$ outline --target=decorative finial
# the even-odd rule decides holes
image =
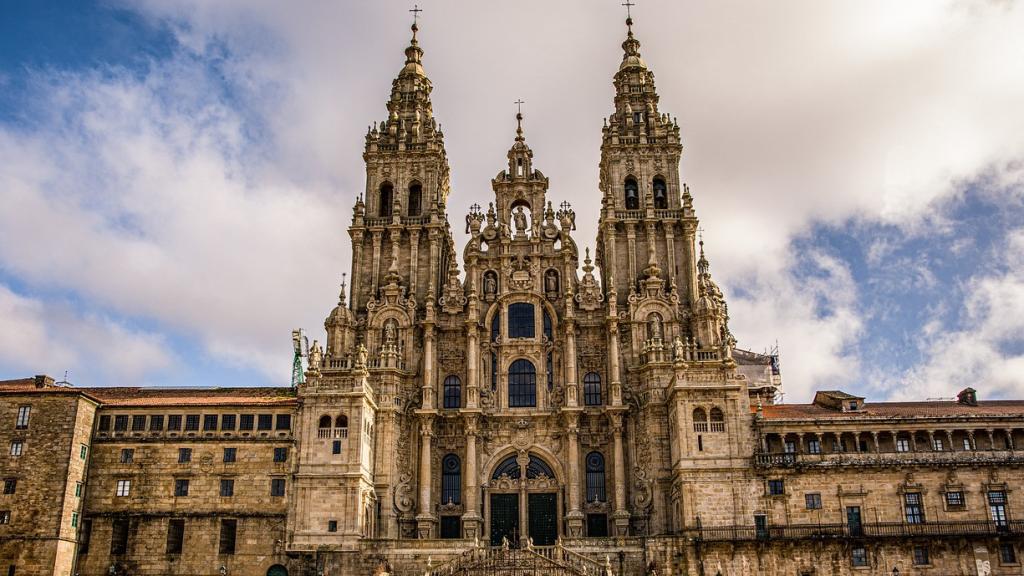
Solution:
[[[414,8],[408,11],[414,14],[413,31],[419,30],[417,26],[418,14],[424,10],[419,9],[417,4],[414,4]]]
[[[524,140],[523,134],[522,123],[523,117],[521,111],[521,105],[526,102],[519,99],[513,103],[517,105],[517,113],[516,118],[517,120],[516,141],[520,142]]]
[[[339,296],[339,305],[344,306],[346,302],[347,277],[347,273],[343,273],[343,276],[341,284],[341,288]]]
[[[627,1],[621,5],[627,7],[627,16],[626,23],[631,35],[632,18],[631,20],[631,7],[637,5],[629,0],[625,0]]]

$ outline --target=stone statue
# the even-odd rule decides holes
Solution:
[[[390,343],[394,343],[396,339],[396,330],[393,322],[387,322],[384,327],[384,336],[385,342]]]
[[[527,220],[526,215],[522,206],[519,206],[513,216],[516,232],[518,236],[524,233],[527,227]]]
[[[557,273],[553,270],[549,270],[545,276],[545,288],[546,292],[551,293],[558,293],[558,277]]]
[[[484,276],[484,291],[485,295],[492,295],[496,294],[497,290],[497,283],[494,275],[488,272]]]
[[[317,340],[314,340],[309,350],[309,366],[312,368],[319,368],[322,362],[323,354],[322,349]]]
[[[680,337],[676,336],[673,343],[674,352],[674,356],[675,360],[680,361],[684,360],[685,351],[683,343]]]
[[[357,347],[357,355],[355,368],[360,369],[366,368],[367,364],[367,357],[368,355],[366,347],[361,342]]]
[[[651,338],[653,339],[660,340],[662,337],[662,329],[660,317],[654,315],[651,320],[650,326],[651,328]]]

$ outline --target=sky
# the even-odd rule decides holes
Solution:
[[[355,198],[365,186],[362,150],[367,125],[384,119],[391,83],[403,64],[413,6],[395,1],[158,0],[7,1],[0,7],[0,379],[47,373],[79,385],[249,386],[289,384],[293,327],[323,341],[323,320],[337,301],[341,275],[351,267],[347,231]],[[782,0],[775,2],[640,0],[632,10],[643,56],[655,75],[661,110],[679,119],[684,147],[681,174],[693,194],[713,274],[725,293],[740,348],[780,351],[786,402],[807,402],[817,389],[842,389],[880,401],[949,397],[969,385],[983,398],[1024,398],[1024,59],[1024,6],[999,0]],[[577,244],[592,247],[596,236],[600,128],[612,109],[612,77],[622,57],[625,12],[619,0],[421,1],[419,38],[453,174],[448,218],[458,224],[472,203],[486,197],[515,135],[515,100],[524,99],[525,132],[554,204],[569,200],[577,213]]]

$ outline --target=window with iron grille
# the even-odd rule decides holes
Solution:
[[[457,455],[453,454],[447,454],[442,462],[442,490],[441,505],[461,504],[461,464]]]
[[[164,415],[151,415],[150,420],[149,431],[162,431],[164,424]]]
[[[235,553],[236,536],[237,528],[237,520],[233,519],[222,519],[220,528],[219,549],[219,554],[230,555]]]
[[[217,430],[218,422],[218,415],[214,414],[208,414],[203,416],[203,431],[213,431]]]
[[[145,415],[132,415],[132,423],[131,427],[132,431],[145,431],[146,417]]]
[[[288,447],[275,447],[273,454],[273,461],[279,463],[286,462],[288,454]]]
[[[285,495],[285,479],[275,478],[271,480],[271,496],[280,497]]]
[[[965,504],[963,492],[959,491],[951,491],[946,493],[945,495],[947,507],[952,508],[963,508]]]
[[[236,414],[225,414],[221,416],[221,430],[234,430],[236,425]]]
[[[175,479],[174,492],[175,497],[184,497],[188,496],[189,492],[189,486],[190,482],[189,479]]]
[[[531,407],[536,406],[536,369],[532,363],[524,359],[517,359],[510,365],[508,381],[509,391],[509,407]]]
[[[111,419],[110,415],[102,415],[99,417],[98,430],[101,431],[109,431],[111,426]]]
[[[928,546],[913,546],[913,564],[920,566],[930,564],[929,551]]]
[[[588,502],[606,502],[606,488],[605,465],[604,456],[599,452],[595,451],[589,453],[586,458],[586,498]]]
[[[784,480],[780,479],[769,479],[768,482],[768,495],[781,495],[785,493],[784,484]]]
[[[291,414],[278,414],[276,417],[276,430],[291,430]]]
[[[128,427],[129,419],[128,415],[116,415],[114,419],[114,431],[126,431]]]
[[[454,375],[450,375],[443,381],[443,407],[446,409],[457,409],[461,407],[461,382],[458,376]]]
[[[228,463],[232,463],[236,461],[237,448],[233,447],[227,447],[223,449],[223,462]]]
[[[258,414],[257,429],[260,430],[271,430],[273,426],[273,414]]]
[[[858,546],[851,549],[851,564],[856,567],[861,567],[868,566],[868,561],[866,547]]]
[[[191,414],[185,416],[185,431],[198,431],[200,423],[200,415],[196,414]]]
[[[178,453],[178,463],[187,463],[191,462],[192,452],[192,448],[179,448]]]
[[[820,493],[806,493],[805,496],[805,503],[807,509],[822,509],[822,502]]]
[[[584,377],[584,399],[585,405],[592,406],[602,405],[602,397],[601,380],[600,375],[595,372],[589,372]]]
[[[167,423],[167,431],[176,431],[181,430],[182,422],[182,415],[169,415]]]
[[[241,414],[239,420],[239,431],[249,431],[253,430],[255,417],[251,414]]]
[[[133,463],[134,455],[134,448],[122,448],[120,454],[120,463],[127,464]]]
[[[919,524],[924,523],[925,519],[921,495],[920,493],[908,493],[904,495],[905,503],[905,510],[906,522],[910,524]]]
[[[220,479],[220,497],[233,497],[234,479]]]
[[[170,519],[168,525],[168,529],[166,547],[166,554],[181,554],[183,549],[185,525],[184,519]]]

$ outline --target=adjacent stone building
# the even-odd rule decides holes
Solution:
[[[599,232],[593,257],[574,237],[576,215],[564,197],[549,197],[549,180],[536,166],[518,114],[514,140],[492,183],[493,198],[464,215],[468,243],[458,251],[448,222],[449,167],[414,26],[404,65],[392,86],[385,120],[371,125],[365,141],[366,188],[353,209],[351,283],[325,321],[326,344],[312,343],[304,382],[294,389],[73,388],[42,377],[0,383],[0,436],[10,455],[0,459],[6,494],[0,495],[0,567],[12,574],[252,574],[257,575],[486,574],[517,563],[545,574],[828,575],[875,574],[1020,574],[1024,521],[1015,519],[1024,485],[1024,401],[980,401],[971,388],[952,401],[876,403],[839,391],[821,391],[810,405],[775,404],[781,381],[776,357],[737,349],[724,296],[711,277],[691,193],[679,177],[680,129],[660,108],[654,80],[628,19],[623,58],[613,78],[615,97],[601,133]]]

